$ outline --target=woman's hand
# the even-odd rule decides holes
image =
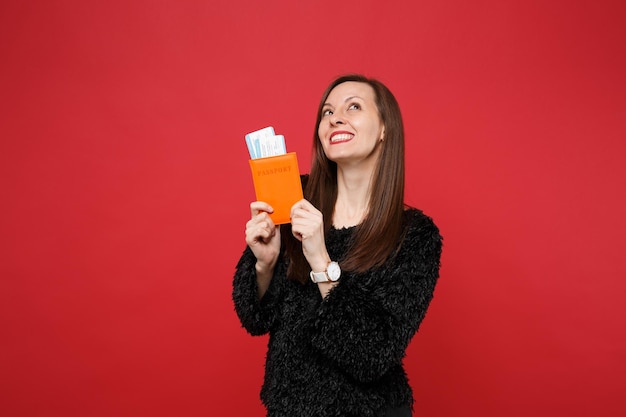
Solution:
[[[281,243],[279,226],[275,225],[269,214],[273,212],[273,208],[269,204],[260,201],[256,201],[250,204],[251,212],[251,218],[246,225],[246,242],[257,259],[256,269],[258,274],[265,276],[269,274],[270,279],[278,258]]]
[[[330,259],[329,255],[326,248],[324,234],[324,223],[322,213],[306,200],[302,199],[291,207],[291,216],[292,232],[295,238],[299,240],[302,244],[303,253],[313,271],[318,272],[325,271]]]

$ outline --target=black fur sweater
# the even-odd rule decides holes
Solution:
[[[410,209],[405,212],[406,234],[399,252],[382,267],[360,274],[342,272],[339,284],[323,300],[316,285],[309,280],[305,285],[286,279],[286,263],[279,261],[269,288],[262,299],[258,302],[255,269],[256,260],[250,249],[246,249],[237,265],[233,286],[233,298],[236,311],[244,328],[253,335],[270,334],[261,398],[271,417],[312,417],[351,416],[366,417],[383,416],[387,408],[407,406],[412,408],[413,396],[402,363],[408,343],[417,330],[432,298],[439,271],[442,242],[438,229],[431,219],[418,210]],[[327,248],[332,259],[340,261],[353,233],[353,228],[333,229],[326,236]]]

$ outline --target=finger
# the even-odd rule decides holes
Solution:
[[[291,213],[292,217],[296,212],[305,212],[310,211],[311,207],[315,208],[307,201],[308,200],[302,199],[297,202],[291,207]]]
[[[312,219],[301,217],[292,220],[292,231],[296,237],[300,239],[300,240],[309,238],[320,232],[321,230],[318,223]]]
[[[271,240],[271,239],[274,235],[274,229],[264,228],[262,229],[261,229],[257,235],[256,240],[263,243],[266,243]]]
[[[250,228],[261,223],[267,223],[268,227],[270,228],[274,228],[275,224],[270,215],[265,211],[261,211],[256,214],[247,222],[246,227],[246,228]]]
[[[274,236],[277,228],[267,213],[262,213],[247,222],[246,227],[246,241],[249,243],[264,242]]]
[[[297,240],[301,242],[303,239],[303,235],[299,232],[294,229],[292,229],[292,234]]]
[[[249,235],[246,239],[246,243],[251,247],[261,245],[267,245],[272,239],[271,232],[263,231],[259,231],[261,232]]]
[[[255,201],[250,204],[251,214],[252,218],[253,217],[262,212],[271,213],[273,213],[274,210],[272,206],[265,202],[261,201]]]
[[[305,211],[299,210],[295,210],[292,219],[291,218],[292,229],[297,231],[301,233],[319,231],[323,230],[323,220],[322,216],[318,216],[314,214]]]
[[[291,209],[291,214],[290,212],[292,218],[297,217],[309,218],[314,219],[322,219],[323,217],[322,213],[314,206],[308,201],[303,199],[293,205]]]

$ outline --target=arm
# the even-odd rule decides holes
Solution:
[[[394,261],[377,270],[355,276],[348,274],[342,277],[343,282],[332,291],[321,305],[312,340],[313,345],[333,364],[359,381],[368,382],[380,378],[390,367],[400,364],[409,343],[424,318],[438,278],[441,249],[441,238],[436,227],[429,218],[419,214],[408,231],[400,250]]]
[[[275,298],[270,292],[277,268],[277,263],[280,253],[280,229],[272,221],[268,213],[272,213],[272,207],[265,203],[259,201],[251,203],[251,218],[246,225],[246,241],[248,245],[237,266],[233,284],[233,299],[237,313],[243,326],[252,334],[256,335],[268,332],[272,321],[273,302]]]
[[[272,278],[280,250],[280,228],[274,224],[269,214],[273,212],[273,208],[266,203],[257,201],[251,204],[251,218],[246,225],[246,242],[256,258],[255,268],[258,292],[258,299],[263,298],[265,292],[269,286]]]
[[[327,250],[324,238],[324,222],[322,213],[308,201],[303,199],[292,206],[291,213],[292,235],[302,243],[302,247],[303,253],[309,264],[312,271],[320,272],[325,270],[331,260]],[[337,282],[322,282],[317,284],[322,298],[326,298],[332,288],[337,285]]]
[[[278,278],[271,277],[264,292],[263,297],[259,297],[260,290],[259,289],[260,285],[257,276],[256,268],[257,260],[250,248],[247,247],[241,257],[237,265],[234,277],[232,294],[235,310],[243,327],[252,335],[261,335],[269,332],[275,320],[277,313],[277,304],[281,292]],[[284,270],[283,264],[278,264],[273,272],[279,276]]]

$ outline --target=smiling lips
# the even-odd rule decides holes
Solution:
[[[347,132],[335,132],[331,135],[330,139],[330,143],[333,144],[345,142],[350,141],[354,136],[354,134]]]

